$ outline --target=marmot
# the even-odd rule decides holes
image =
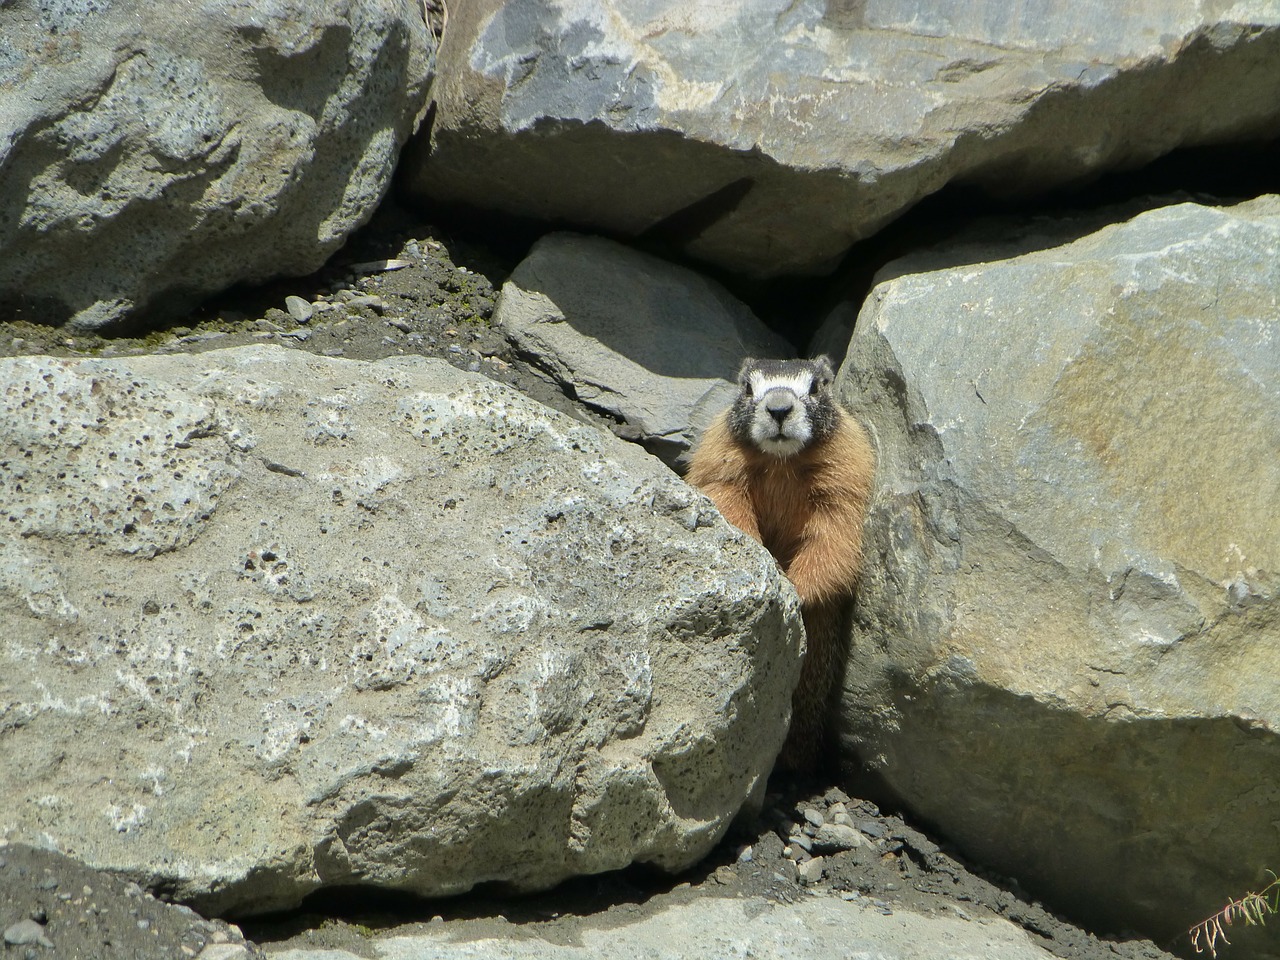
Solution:
[[[821,356],[813,360],[745,360],[738,377],[740,393],[734,404],[713,421],[691,455],[687,480],[708,495],[726,519],[762,543],[776,559],[800,596],[808,648],[793,703],[791,727],[779,762],[795,770],[813,770],[824,755],[827,718],[834,688],[844,664],[847,610],[861,569],[862,526],[872,488],[874,455],[864,429],[835,402],[830,389],[834,374],[829,357]]]

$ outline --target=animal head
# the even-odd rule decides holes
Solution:
[[[837,427],[838,410],[831,394],[833,370],[829,357],[821,356],[812,360],[745,360],[739,374],[740,393],[729,413],[729,430],[737,440],[764,453],[783,458],[793,456],[812,444],[828,437]]]

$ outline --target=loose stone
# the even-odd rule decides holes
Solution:
[[[287,312],[300,324],[308,323],[312,318],[314,311],[312,304],[303,298],[295,295],[286,296],[285,303]]]
[[[34,920],[24,919],[6,928],[3,935],[3,941],[10,946],[37,945],[52,949],[55,945],[44,935],[44,928]]]
[[[828,823],[817,830],[812,842],[812,849],[826,853],[853,849],[863,844],[861,833],[855,827],[832,823]]]
[[[821,880],[825,867],[824,859],[819,856],[798,865],[798,874],[800,882],[804,884],[813,884]]]

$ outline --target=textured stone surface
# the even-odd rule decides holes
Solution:
[[[560,416],[494,383],[421,358],[359,364],[258,347],[185,356],[100,360],[10,359],[0,365],[0,837],[56,846],[96,868],[113,869],[214,913],[290,907],[319,886],[364,883],[443,896],[492,879],[525,890],[639,861],[674,870],[692,865],[718,840],[741,805],[758,794],[784,736],[801,644],[794,594],[768,555],[722,521],[707,502],[637,448]]]
[[[429,40],[419,5],[411,0],[267,0],[250,4],[227,0],[173,4],[160,17],[146,0],[50,3],[21,0],[0,6],[0,175],[7,187],[0,199],[0,306],[34,321],[91,329],[125,320],[137,312],[171,318],[201,297],[233,284],[314,271],[375,209],[422,105],[429,73]]]
[[[1181,145],[1272,135],[1280,112],[1280,12],[1266,0],[1214,6],[1170,0],[1128,5],[1060,0],[1010,10],[1004,2],[769,0],[708,4],[574,0],[477,0],[452,9],[433,95],[439,103],[429,149],[407,168],[419,195],[635,235],[645,232],[733,270],[767,276],[827,269],[845,250],[927,195],[956,179],[1031,192],[1114,166],[1135,166]]]
[[[605,239],[558,233],[540,239],[504,285],[493,320],[522,355],[579,401],[619,422],[618,432],[638,441],[673,465],[714,417],[737,396],[735,378],[744,356],[791,357],[794,349],[762,324],[751,311],[716,282],[684,268]]]
[[[842,712],[849,746],[875,765],[916,811],[976,858],[999,868],[1055,903],[1106,925],[1138,927],[1162,941],[1254,886],[1280,858],[1274,813],[1280,806],[1280,443],[1279,198],[1266,198],[1226,209],[1179,204],[1073,240],[1069,222],[1059,235],[1014,237],[1007,244],[945,250],[892,264],[863,312],[841,378],[842,394],[864,413],[879,450],[879,488],[868,525],[868,566]]]
[[[448,925],[417,934],[372,941],[369,955],[379,960],[586,960],[705,960],[709,958],[749,957],[755,960],[846,960],[865,957],[880,960],[1047,960],[1054,955],[1034,942],[1029,934],[1005,920],[977,923],[954,917],[926,917],[904,912],[885,915],[874,906],[824,898],[805,899],[790,905],[755,897],[750,899],[712,899],[670,907],[636,922],[608,924],[582,932],[580,942],[566,943],[510,930],[505,935],[471,936]],[[356,955],[344,950],[289,949],[274,955],[279,960],[356,960]]]

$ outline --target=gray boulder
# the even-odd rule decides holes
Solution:
[[[862,411],[879,450],[878,489],[867,529],[868,564],[841,717],[847,746],[875,767],[912,808],[980,862],[991,864],[1056,905],[1105,929],[1139,928],[1162,942],[1258,884],[1280,859],[1274,812],[1280,808],[1280,331],[1275,303],[1280,281],[1280,198],[1270,197],[1230,208],[1174,205],[1072,240],[1072,232],[921,255],[890,265],[860,317],[839,383],[844,398]]]
[[[639,861],[678,871],[705,856],[744,803],[757,801],[785,732],[802,644],[795,597],[770,557],[644,451],[550,411],[495,383],[419,357],[367,364],[250,346],[189,356],[74,361],[35,357],[0,361],[0,798],[0,835],[57,848],[218,915],[289,908],[320,886],[368,884],[432,895],[459,893],[487,880],[525,891]]]
[[[541,238],[503,286],[493,321],[528,363],[584,405],[616,422],[618,434],[638,441],[673,467],[713,417],[735,399],[737,370],[745,356],[790,357],[795,352],[718,283],[687,269],[606,239],[559,232]]]
[[[921,199],[954,180],[1031,193],[1115,167],[1135,167],[1179,146],[1273,136],[1280,113],[1280,18],[1273,4],[1257,0],[1213,7],[1170,0],[1121,6],[1057,0],[1009,10],[1007,2],[752,0],[731,4],[473,0],[452,7],[433,96],[438,104],[429,144],[405,166],[410,184],[420,196],[668,242],[712,263],[761,277],[828,270],[852,242],[869,235]]]
[[[157,8],[146,0],[58,3],[17,2],[0,5],[0,175],[7,187],[0,198],[0,307],[10,316],[90,330],[141,317],[172,319],[199,299],[233,284],[315,271],[370,214],[386,190],[399,153],[424,103],[432,52],[419,4],[410,0],[265,0],[249,4],[224,0]]]
[[[1030,934],[1004,919],[976,921],[951,915],[925,916],[902,911],[887,912],[869,903],[851,903],[817,896],[789,903],[755,895],[746,899],[714,898],[669,905],[642,917],[628,916],[623,920],[607,914],[605,923],[594,923],[575,937],[557,929],[545,938],[534,924],[521,925],[518,934],[504,923],[486,930],[448,922],[421,927],[417,931],[374,940],[358,955],[345,950],[288,948],[271,955],[278,960],[357,960],[365,955],[381,960],[670,960],[713,960],[745,956],[755,960],[846,960],[863,957],[887,960],[1049,960],[1055,955],[1033,940]]]

